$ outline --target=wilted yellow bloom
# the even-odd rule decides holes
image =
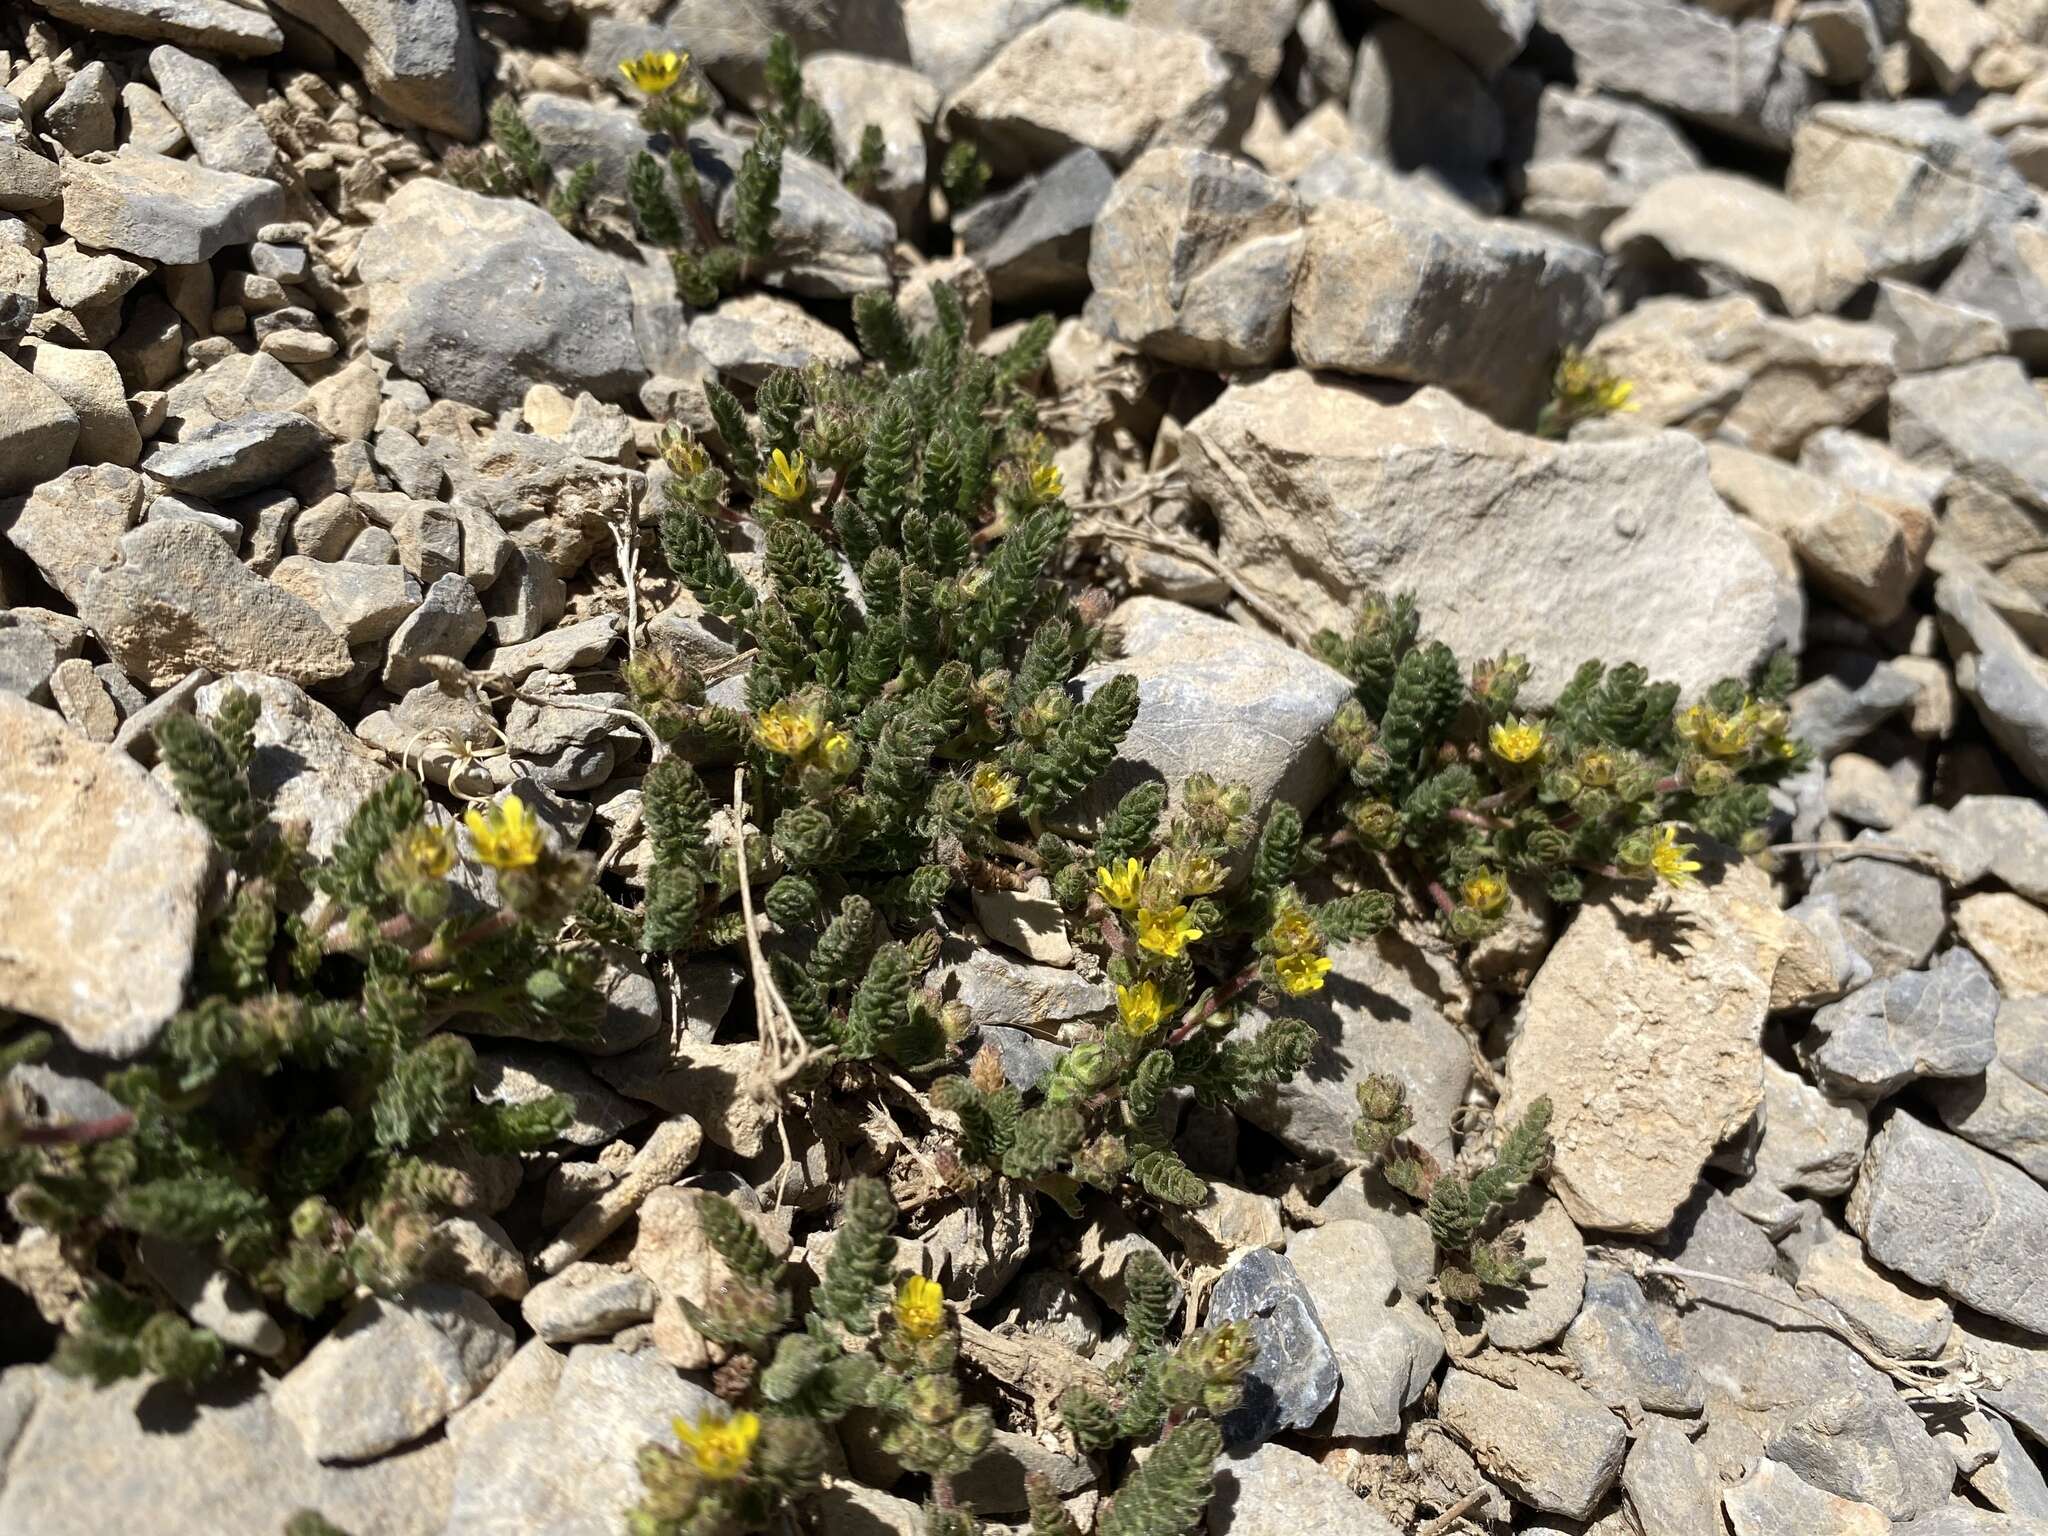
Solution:
[[[1490,745],[1494,754],[1509,763],[1521,764],[1532,760],[1541,752],[1544,742],[1544,733],[1541,725],[1516,718],[1492,726],[1489,736]]]
[[[448,874],[454,863],[455,851],[453,843],[445,829],[420,825],[406,836],[403,846],[405,861],[424,878],[439,879]]]
[[[1115,989],[1120,1017],[1127,1033],[1141,1038],[1149,1034],[1163,1022],[1167,1012],[1167,1003],[1163,991],[1155,981],[1146,978],[1133,988],[1119,984]]]
[[[729,1481],[745,1473],[760,1431],[760,1419],[753,1412],[742,1412],[729,1416],[713,1412],[699,1416],[693,1423],[678,1418],[673,1422],[678,1441],[691,1452],[698,1474],[709,1481]]]
[[[1172,867],[1173,882],[1181,894],[1190,896],[1209,894],[1221,889],[1227,879],[1227,872],[1220,862],[1208,854],[1196,852],[1183,855],[1174,861]]]
[[[671,89],[680,78],[689,58],[689,54],[671,50],[650,50],[635,58],[624,60],[619,65],[620,72],[634,88],[649,96],[659,95]]]
[[[507,795],[487,812],[472,807],[464,814],[464,821],[475,842],[478,859],[495,869],[511,869],[531,866],[537,862],[543,850],[541,827],[518,796]]]
[[[1694,846],[1678,842],[1676,824],[1666,822],[1659,830],[1650,855],[1650,865],[1657,877],[1674,886],[1688,886],[1698,884],[1693,875],[1703,866],[1688,856],[1694,852]]]
[[[779,448],[772,451],[770,464],[759,475],[759,487],[769,495],[785,503],[801,502],[808,493],[810,484],[806,457],[800,449],[792,460]]]
[[[1018,784],[1016,776],[1002,771],[992,763],[981,763],[973,770],[969,782],[970,797],[977,813],[986,816],[994,816],[1009,808],[1016,799]]]
[[[1618,771],[1618,764],[1614,754],[1610,750],[1595,747],[1587,749],[1579,754],[1574,766],[1576,774],[1585,785],[1593,787],[1606,787],[1612,785]]]
[[[1280,912],[1268,930],[1267,939],[1277,955],[1299,955],[1320,951],[1322,944],[1321,934],[1313,920],[1298,906],[1289,905]]]
[[[1333,963],[1325,956],[1318,954],[1288,954],[1276,959],[1275,966],[1281,987],[1291,996],[1301,996],[1321,989],[1325,983],[1323,979]]]
[[[1482,869],[1467,879],[1460,890],[1466,905],[1484,914],[1493,914],[1505,906],[1509,893],[1506,881],[1497,873],[1489,869]]]
[[[893,1308],[894,1318],[900,1330],[912,1338],[921,1341],[935,1337],[944,1327],[945,1315],[942,1289],[937,1283],[916,1275],[905,1276],[898,1289]]]
[[[1030,488],[1035,498],[1042,501],[1049,501],[1059,498],[1063,493],[1063,478],[1059,469],[1054,464],[1040,463],[1033,466],[1030,475]]]
[[[1098,867],[1096,875],[1097,891],[1112,909],[1127,912],[1136,909],[1144,879],[1143,867],[1137,858],[1126,858],[1122,870],[1114,873],[1107,867]]]
[[[782,756],[797,757],[808,751],[824,732],[824,723],[816,706],[801,706],[785,701],[776,704],[756,718],[755,725],[756,739],[767,749]]]
[[[1698,743],[1703,750],[1716,757],[1742,756],[1756,741],[1756,726],[1747,711],[1728,715],[1710,712],[1698,738]]]
[[[1187,944],[1202,939],[1204,931],[1191,922],[1186,905],[1177,905],[1164,909],[1141,908],[1137,915],[1138,943],[1140,947],[1170,959],[1180,957]]]
[[[660,454],[668,468],[676,475],[687,478],[703,472],[710,465],[708,454],[687,429],[672,421],[662,428],[658,441]]]

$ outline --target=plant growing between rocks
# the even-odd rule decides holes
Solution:
[[[548,163],[542,147],[511,96],[503,95],[494,102],[488,115],[489,143],[476,149],[464,148],[450,152],[447,163],[448,174],[457,184],[495,197],[524,197],[542,207],[572,232],[580,233],[599,169],[595,162],[585,162],[563,177]]]

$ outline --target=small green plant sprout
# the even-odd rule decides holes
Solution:
[[[1404,1139],[1414,1124],[1403,1083],[1388,1074],[1372,1074],[1357,1086],[1360,1115],[1354,1129],[1355,1143],[1368,1168],[1378,1167],[1389,1184],[1420,1203],[1438,1250],[1438,1283],[1446,1300],[1463,1305],[1481,1305],[1487,1292],[1524,1290],[1540,1262],[1523,1257],[1518,1232],[1512,1228],[1488,1237],[1485,1229],[1501,1209],[1514,1204],[1548,1159],[1551,1101],[1539,1097],[1503,1136],[1486,1166],[1468,1177],[1443,1169],[1427,1151]]]
[[[857,1407],[875,1411],[881,1424],[881,1446],[908,1470],[930,1477],[937,1509],[955,1509],[950,1483],[987,1448],[994,1426],[986,1409],[965,1404],[956,1375],[960,1341],[937,1284],[916,1275],[891,1276],[895,1207],[879,1180],[857,1178],[848,1185],[843,1216],[808,1314],[792,1327],[793,1307],[777,1260],[744,1215],[720,1197],[705,1200],[707,1236],[735,1278],[709,1307],[688,1309],[699,1331],[744,1353],[719,1373],[730,1405],[675,1424],[676,1445],[647,1444],[638,1458],[644,1496],[627,1517],[628,1536],[739,1536],[772,1528],[784,1512],[820,1487],[831,1460],[827,1429]]]
[[[778,130],[791,150],[831,168],[837,168],[830,121],[817,102],[804,91],[800,65],[793,41],[785,34],[778,34],[771,40],[763,68],[770,99],[760,119]]]
[[[1401,856],[1454,938],[1469,942],[1495,931],[1507,917],[1518,877],[1540,885],[1554,901],[1578,902],[1588,875],[1685,886],[1700,867],[1684,828],[1750,853],[1762,848],[1770,785],[1805,764],[1810,754],[1791,737],[1785,698],[1797,676],[1788,657],[1776,658],[1753,688],[1737,678],[1716,683],[1698,703],[1681,708],[1676,684],[1651,682],[1642,667],[1588,661],[1579,668],[1548,712],[1517,711],[1517,695],[1530,670],[1525,659],[1510,654],[1476,663],[1467,675],[1448,646],[1419,638],[1420,619],[1411,597],[1368,598],[1348,635],[1325,630],[1315,638],[1315,652],[1356,685],[1327,734],[1348,771],[1352,793],[1342,805],[1346,827],[1329,841]]]
[[[1045,837],[1038,847],[1056,894],[1081,921],[1080,933],[1104,949],[1118,1010],[1115,1022],[1062,1057],[1030,1107],[1005,1080],[996,1054],[985,1050],[969,1073],[935,1084],[933,1101],[958,1118],[962,1159],[969,1170],[1028,1181],[1070,1204],[1076,1182],[1112,1190],[1127,1174],[1153,1198],[1174,1205],[1199,1204],[1208,1188],[1172,1148],[1174,1100],[1182,1089],[1206,1103],[1230,1104],[1301,1069],[1314,1047],[1313,1030],[1299,1019],[1278,1017],[1247,1038],[1235,1029],[1238,1003],[1262,993],[1275,1002],[1319,991],[1331,966],[1326,946],[1374,933],[1392,918],[1392,899],[1377,891],[1311,904],[1291,882],[1303,830],[1293,806],[1276,801],[1254,833],[1248,792],[1196,774],[1183,787],[1182,805],[1161,828],[1165,791],[1156,781],[1129,791],[1106,820],[1091,852]],[[1231,890],[1228,869],[1240,853],[1248,855],[1249,875]]]
[[[1553,378],[1552,397],[1538,416],[1537,435],[1551,439],[1564,439],[1579,422],[1635,410],[1633,385],[1575,348],[1567,348],[1560,358]]]
[[[315,1319],[360,1287],[390,1295],[420,1278],[437,1242],[434,1220],[457,1196],[456,1143],[483,1154],[529,1151],[556,1139],[572,1108],[560,1095],[508,1108],[480,1105],[471,1090],[475,1056],[465,1037],[439,1028],[458,1016],[469,1030],[563,1039],[588,1032],[602,1007],[588,946],[561,937],[591,873],[584,859],[555,852],[516,797],[465,817],[475,860],[494,877],[495,898],[479,903],[451,880],[463,855],[451,830],[430,821],[419,781],[400,774],[366,797],[327,856],[308,855],[302,831],[274,820],[248,778],[260,699],[236,690],[222,698],[212,725],[175,713],[158,727],[157,744],[185,810],[210,831],[230,865],[224,904],[203,940],[196,995],[142,1060],[105,1078],[123,1114],[86,1126],[24,1129],[0,1112],[0,1181],[15,1217],[58,1233],[95,1286],[58,1349],[58,1366],[103,1382],[144,1370],[185,1382],[209,1376],[225,1358],[219,1338],[186,1322],[149,1286],[135,1253],[146,1239],[193,1247],[299,1318]]]
[[[886,144],[881,128],[872,123],[865,126],[852,164],[847,167],[842,178],[844,185],[857,196],[865,200],[873,200],[885,162]]]
[[[488,114],[489,143],[481,148],[456,150],[448,156],[449,176],[459,185],[495,196],[523,197],[543,207],[567,229],[580,233],[599,170],[595,162],[584,162],[562,177],[548,163],[542,146],[510,95],[499,95]]]
[[[963,139],[953,143],[941,162],[940,179],[948,207],[955,216],[975,204],[985,195],[991,176],[991,169],[975,143]]]

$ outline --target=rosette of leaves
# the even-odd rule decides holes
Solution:
[[[741,707],[715,707],[687,662],[648,650],[628,674],[636,705],[673,749],[646,782],[643,804],[651,849],[643,946],[661,954],[734,942],[737,853],[711,844],[713,764],[741,769],[751,836],[746,871],[753,898],[796,943],[774,957],[776,987],[803,1036],[846,1057],[929,1065],[959,1031],[919,981],[937,957],[934,937],[906,940],[955,889],[1013,883],[1035,828],[1106,768],[1136,712],[1135,680],[1118,677],[1080,703],[1067,690],[1095,642],[1054,569],[1071,518],[1028,430],[1031,404],[1018,385],[1042,360],[1050,324],[1036,324],[1000,359],[976,354],[955,295],[938,289],[939,327],[915,344],[885,295],[862,300],[856,317],[877,363],[861,374],[776,373],[757,389],[753,422],[729,391],[706,387],[723,463],[682,433],[669,434],[661,547],[680,582],[753,651]],[[749,578],[729,546],[745,538],[760,545]]]
[[[1290,804],[1275,802],[1255,829],[1246,790],[1194,775],[1184,785],[1181,808],[1162,826],[1165,788],[1154,781],[1131,790],[1107,817],[1092,850],[1044,836],[1037,854],[1083,937],[1105,950],[1117,1004],[1117,1020],[1061,1057],[1030,1104],[1006,1079],[997,1053],[985,1049],[968,1073],[935,1083],[932,1098],[961,1124],[960,1154],[968,1169],[1030,1182],[1071,1207],[1078,1184],[1113,1190],[1127,1175],[1154,1199],[1177,1205],[1200,1204],[1208,1188],[1172,1148],[1178,1098],[1228,1106],[1299,1071],[1313,1050],[1314,1032],[1300,1019],[1278,1016],[1247,1037],[1236,1028],[1240,1005],[1262,995],[1271,1003],[1321,990],[1328,969],[1327,946],[1376,932],[1392,918],[1391,898],[1376,891],[1311,903],[1292,880],[1302,840],[1302,819]],[[1248,868],[1234,886],[1229,871],[1240,859]]]
[[[883,1447],[909,1470],[931,1477],[940,1505],[951,1508],[950,1481],[986,1448],[993,1430],[988,1411],[965,1403],[956,1375],[959,1341],[937,1286],[916,1276],[899,1277],[891,1293],[896,1210],[880,1180],[855,1179],[848,1186],[841,1220],[808,1312],[797,1322],[781,1264],[741,1211],[717,1196],[705,1200],[706,1234],[734,1278],[709,1307],[688,1309],[692,1323],[709,1336],[741,1350],[745,1365],[721,1370],[731,1408],[677,1424],[677,1444],[649,1443],[638,1458],[644,1493],[626,1521],[631,1536],[735,1536],[769,1529],[794,1504],[818,1488],[832,1461],[828,1428],[859,1406],[876,1413]]]
[[[1508,654],[1464,668],[1445,644],[1421,640],[1417,605],[1405,595],[1368,598],[1348,635],[1325,630],[1315,638],[1315,653],[1351,678],[1355,689],[1327,733],[1350,776],[1342,841],[1402,856],[1455,938],[1471,941],[1496,930],[1509,912],[1515,876],[1538,883],[1560,903],[1581,900],[1586,876],[1686,884],[1698,867],[1677,835],[1681,826],[1750,852],[1763,845],[1769,786],[1804,765],[1810,755],[1791,735],[1785,699],[1797,675],[1788,657],[1776,658],[1753,686],[1733,678],[1715,684],[1698,703],[1681,708],[1677,684],[1654,682],[1635,664],[1583,663],[1548,712],[1517,710],[1517,694],[1530,672],[1526,659]]]
[[[158,729],[157,743],[185,809],[211,832],[230,865],[224,902],[203,938],[194,996],[140,1061],[110,1073],[102,1085],[124,1112],[86,1127],[20,1126],[0,1137],[0,1181],[15,1217],[54,1231],[96,1286],[58,1351],[58,1365],[103,1382],[143,1370],[188,1382],[209,1375],[225,1357],[220,1339],[185,1322],[142,1282],[134,1245],[147,1238],[191,1247],[297,1318],[314,1320],[359,1287],[392,1294],[420,1277],[436,1243],[434,1218],[459,1198],[452,1153],[521,1153],[554,1140],[572,1109],[559,1095],[505,1108],[479,1105],[473,1092],[474,1050],[448,1023],[543,1037],[575,1036],[591,1027],[600,1005],[587,946],[562,942],[564,919],[589,878],[582,861],[549,849],[531,821],[503,810],[471,816],[479,860],[496,864],[493,901],[465,896],[453,879],[461,855],[451,830],[431,824],[419,782],[396,775],[366,798],[326,857],[309,855],[302,830],[279,824],[249,782],[259,698],[237,690],[225,696],[213,725],[173,714]]]
[[[1467,1175],[1444,1169],[1428,1151],[1405,1139],[1414,1122],[1403,1083],[1388,1074],[1372,1074],[1356,1088],[1360,1114],[1354,1129],[1355,1142],[1368,1168],[1378,1167],[1389,1184],[1420,1203],[1438,1251],[1438,1282],[1447,1300],[1467,1305],[1481,1303],[1488,1290],[1518,1292],[1525,1289],[1540,1261],[1525,1258],[1516,1228],[1486,1235],[1497,1213],[1514,1203],[1549,1159],[1552,1106],[1548,1098],[1538,1098],[1504,1135],[1485,1166]]]

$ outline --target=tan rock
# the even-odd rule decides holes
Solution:
[[[1714,287],[1752,293],[1792,317],[1836,310],[1865,281],[1869,263],[1853,229],[1829,211],[1803,206],[1759,182],[1719,172],[1701,172],[1658,181],[1603,237],[1604,248],[1625,260],[1647,254],[1696,266]]]
[[[1988,892],[1968,897],[1955,908],[1953,919],[1958,935],[1992,972],[2001,993],[2009,998],[2048,993],[2048,912],[2019,896],[2008,892]]]
[[[1539,1095],[1553,1104],[1551,1186],[1580,1227],[1645,1234],[1663,1230],[1692,1192],[1709,1153],[1748,1121],[1763,1097],[1761,1034],[1778,960],[1793,940],[1764,874],[1747,863],[1710,870],[1711,884],[1647,892],[1611,888],[1582,906],[1531,985],[1507,1063],[1507,1088],[1497,1114],[1503,1124],[1518,1118]]]

